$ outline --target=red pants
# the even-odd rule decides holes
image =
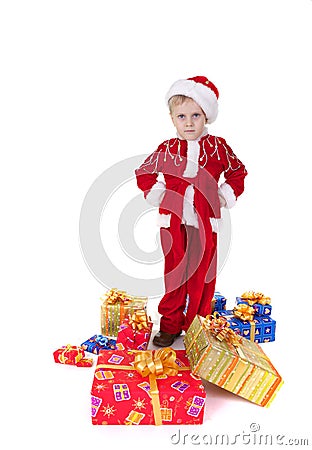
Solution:
[[[165,264],[164,268],[165,294],[159,304],[158,311],[162,315],[160,323],[160,330],[172,334],[179,333],[182,329],[187,330],[196,314],[203,316],[211,313],[211,301],[214,295],[216,279],[217,257],[216,251],[217,245],[217,237],[216,233],[211,233],[211,238],[204,248],[200,240],[200,234],[198,229],[189,226],[181,225],[179,227],[161,228],[160,233],[162,247],[165,258]],[[187,293],[189,296],[189,302],[186,314],[184,314]]]

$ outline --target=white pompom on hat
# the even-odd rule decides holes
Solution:
[[[171,97],[178,95],[183,95],[192,99],[201,107],[205,114],[207,119],[207,122],[210,123],[214,122],[217,117],[218,113],[218,102],[219,94],[218,90],[214,84],[204,76],[197,76],[192,78],[178,80],[172,85],[166,95],[166,102],[168,103]]]

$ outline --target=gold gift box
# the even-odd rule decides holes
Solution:
[[[101,297],[102,304],[101,305],[101,334],[105,336],[117,337],[120,324],[122,323],[123,319],[139,311],[146,311],[147,303],[148,298],[129,295],[124,291],[117,290],[116,288],[112,288]]]
[[[250,341],[242,337],[240,344],[235,346],[229,341],[224,338],[221,342],[212,331],[207,328],[207,319],[197,315],[190,326],[184,338],[184,342],[191,369],[194,374],[206,380],[248,400],[261,406],[269,406],[283,382],[281,377],[269,359],[258,344]]]

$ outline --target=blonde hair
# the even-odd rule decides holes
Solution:
[[[174,95],[169,99],[168,104],[170,113],[172,114],[172,111],[175,106],[182,105],[185,101],[190,99],[191,98],[184,95]]]

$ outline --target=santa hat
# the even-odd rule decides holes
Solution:
[[[170,98],[176,95],[183,95],[192,99],[201,107],[205,114],[207,119],[208,123],[214,122],[217,116],[218,112],[218,102],[219,94],[218,90],[215,85],[204,76],[198,76],[191,78],[178,80],[172,85],[166,95],[166,101],[168,102]]]

